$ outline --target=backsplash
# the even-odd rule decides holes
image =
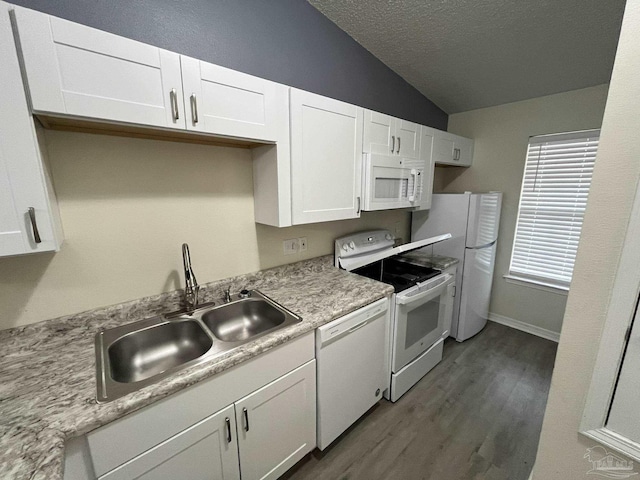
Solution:
[[[388,228],[397,236],[409,238],[410,213],[406,211],[363,212],[361,219],[303,225],[280,229],[254,223],[252,164],[250,150],[243,149],[54,131],[47,131],[46,136],[52,174],[61,212],[66,241],[59,253],[0,258],[0,330],[183,288],[181,243],[189,242],[194,270],[200,284],[332,253],[334,239],[346,234],[371,228]],[[307,252],[284,256],[283,239],[307,237]]]

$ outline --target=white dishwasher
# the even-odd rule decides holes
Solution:
[[[322,451],[368,410],[382,398],[382,394],[389,386],[389,351],[390,347],[389,334],[389,300],[385,298],[351,313],[317,329],[316,335],[317,389],[318,404],[317,409],[317,446]]]

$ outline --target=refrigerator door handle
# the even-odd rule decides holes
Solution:
[[[481,245],[482,246],[469,247],[465,247],[465,248],[473,250],[486,248],[495,245],[497,241],[497,239],[487,244]]]

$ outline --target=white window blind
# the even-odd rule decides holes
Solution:
[[[571,281],[599,140],[599,130],[586,131],[531,137],[528,148],[509,275],[536,282],[567,289]]]

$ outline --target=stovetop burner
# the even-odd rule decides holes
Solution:
[[[391,257],[354,270],[353,272],[393,286],[396,293],[400,292],[441,273],[439,270],[410,263]]]

